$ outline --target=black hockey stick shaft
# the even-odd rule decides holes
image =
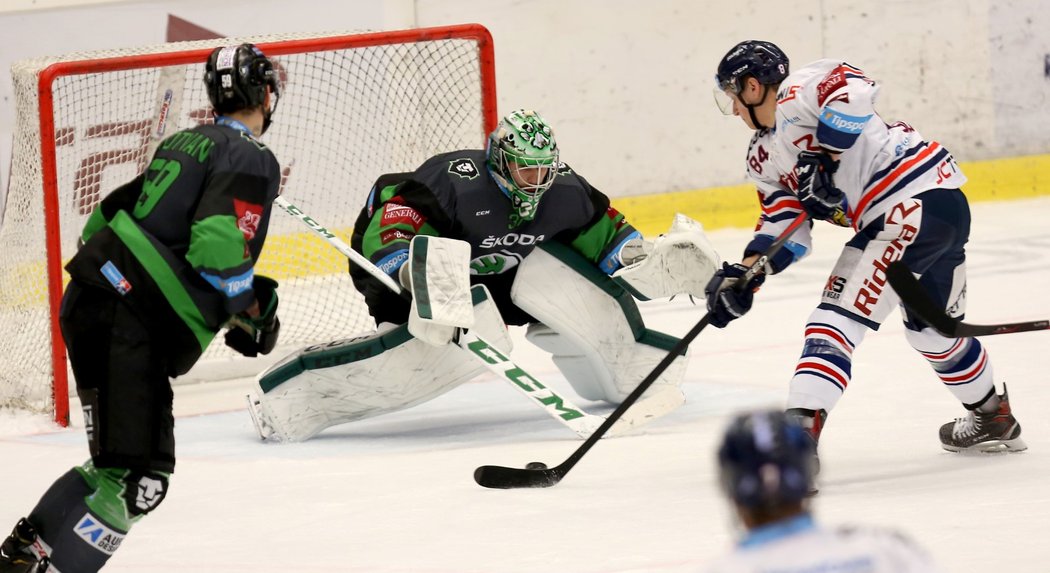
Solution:
[[[908,309],[944,336],[952,338],[961,338],[1015,333],[1050,329],[1050,321],[1046,320],[983,325],[969,324],[958,320],[948,315],[943,307],[934,302],[920,282],[903,261],[894,261],[887,266],[886,272],[888,281]]]
[[[488,465],[478,467],[474,473],[474,480],[483,487],[499,489],[542,488],[556,485],[626,412],[670,365],[679,355],[683,355],[690,344],[709,323],[710,315],[709,311],[683,336],[657,365],[590,436],[562,463],[552,468],[516,468]],[[765,267],[771,257],[778,252],[799,227],[809,219],[804,211],[797,217],[790,224],[748,269],[746,273],[734,284],[734,288],[742,288]]]

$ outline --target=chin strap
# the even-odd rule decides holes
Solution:
[[[763,83],[763,98],[756,104],[744,104],[746,108],[747,108],[753,123],[758,129],[770,129],[775,126],[775,121],[773,126],[766,126],[761,123],[754,111],[757,106],[763,105],[769,93],[769,86]]]

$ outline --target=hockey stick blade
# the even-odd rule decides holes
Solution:
[[[1050,329],[1050,321],[1046,320],[984,325],[969,324],[952,318],[932,299],[904,262],[896,261],[889,264],[886,270],[888,281],[899,296],[906,307],[944,336],[952,338],[961,338],[1015,333]]]
[[[543,488],[554,486],[561,481],[576,464],[626,412],[670,365],[680,355],[684,355],[689,345],[710,322],[710,313],[705,313],[695,326],[680,339],[657,365],[606,419],[604,423],[579,446],[564,462],[553,468],[516,468],[488,465],[478,467],[474,473],[475,482],[484,487],[496,489]],[[773,255],[778,252],[799,227],[809,219],[804,211],[796,217],[736,283],[736,288],[740,288],[749,283],[754,276],[763,270]]]
[[[568,471],[561,466],[551,469],[526,469],[487,465],[476,468],[474,478],[477,483],[485,487],[499,489],[545,488],[557,484]]]
[[[516,468],[488,465],[478,467],[474,473],[475,482],[486,488],[501,489],[544,488],[556,485],[587,452],[612,427],[679,355],[684,355],[688,346],[709,323],[710,315],[705,313],[702,319],[684,336],[675,345],[661,361],[606,419],[599,428],[588,437],[583,444],[563,462],[554,468]]]

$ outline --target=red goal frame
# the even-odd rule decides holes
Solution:
[[[204,63],[212,49],[204,48],[185,51],[55,63],[42,70],[38,76],[41,160],[43,179],[43,193],[48,299],[52,353],[52,394],[54,405],[54,421],[63,427],[69,424],[69,383],[66,364],[67,354],[59,327],[59,311],[63,290],[63,279],[56,153],[56,132],[54,118],[53,84],[58,77],[140,68]],[[458,25],[283,41],[257,44],[263,51],[274,56],[332,50],[451,39],[472,40],[478,44],[483,124],[482,140],[497,125],[494,48],[491,33],[481,24]]]

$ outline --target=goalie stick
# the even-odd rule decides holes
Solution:
[[[587,413],[530,374],[473,331],[460,329],[453,342],[471,355],[482,365],[501,379],[507,381],[548,414],[583,438],[590,437],[606,418]],[[410,296],[400,285],[361,254],[354,250],[337,236],[283,197],[278,196],[273,203],[287,213],[297,218],[346,257],[394,292],[406,298]],[[680,392],[678,401],[666,399],[648,400],[646,409],[629,418],[624,418],[609,435],[616,435],[640,426],[681,405]]]
[[[1050,329],[1050,321],[1046,320],[985,325],[969,324],[956,319],[948,315],[943,307],[934,302],[924,288],[904,262],[895,260],[887,266],[886,273],[889,282],[905,306],[942,335],[951,338],[961,338],[1043,330]]]
[[[658,364],[607,418],[603,424],[563,462],[554,468],[549,468],[541,462],[530,462],[525,469],[491,465],[479,466],[474,473],[474,480],[483,487],[499,489],[544,488],[556,485],[637,400],[670,365],[677,356],[684,353],[688,346],[709,323],[710,315],[708,311],[700,320],[667,354]],[[740,288],[751,280],[783,246],[798,228],[808,220],[808,214],[802,211],[747,270],[732,288]]]

